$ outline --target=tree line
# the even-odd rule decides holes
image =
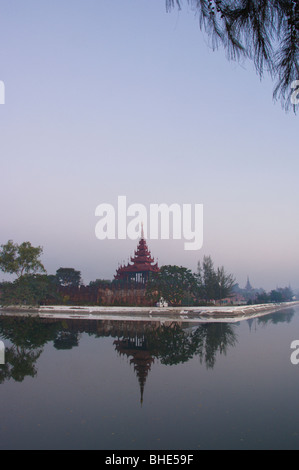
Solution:
[[[55,304],[64,303],[65,299],[62,292],[68,289],[77,290],[81,287],[88,287],[90,293],[96,293],[100,287],[122,288],[121,281],[97,279],[84,286],[82,280],[80,271],[73,268],[60,267],[54,275],[48,275],[45,268],[40,259],[43,252],[43,247],[35,247],[29,242],[24,242],[19,245],[10,240],[5,244],[1,245],[0,254],[0,271],[17,276],[13,282],[0,282],[0,305],[26,305]],[[198,262],[196,273],[185,267],[173,265],[163,265],[158,273],[152,273],[146,285],[146,296],[155,303],[162,298],[170,305],[183,305],[187,306],[206,305],[231,297],[236,290],[237,285],[233,274],[227,273],[223,266],[215,267],[211,256],[204,256],[202,262]],[[292,300],[293,292],[288,288],[274,290],[269,293],[261,292],[256,295],[254,299],[250,299],[249,303],[282,302]]]
[[[45,268],[40,259],[44,249],[40,246],[35,247],[29,242],[24,242],[19,245],[10,240],[5,244],[1,245],[0,256],[0,270],[5,273],[15,275],[16,279],[12,282],[2,282],[0,285],[0,302],[4,305],[14,304],[37,305],[47,300],[55,303],[60,300],[59,287],[71,286],[78,287],[81,281],[81,273],[72,268],[59,268],[54,275],[48,275]]]
[[[147,284],[147,294],[150,296],[155,296],[158,301],[161,297],[174,306],[183,303],[186,305],[198,305],[204,303],[206,304],[212,301],[224,299],[230,296],[236,283],[234,276],[225,272],[224,266],[215,268],[211,256],[204,256],[202,263],[198,261],[197,272],[193,273],[190,269],[180,266],[166,265],[161,267],[159,272],[152,275]]]
[[[45,268],[40,259],[43,252],[42,246],[35,247],[29,242],[24,242],[19,245],[10,240],[5,244],[1,245],[0,256],[0,271],[15,275],[16,279],[12,282],[1,282],[1,304],[26,304],[34,305],[39,304],[47,300],[56,303],[61,299],[58,288],[78,288],[82,285],[81,272],[72,268],[65,268],[61,267],[57,270],[55,275],[48,275]],[[233,275],[226,273],[223,267],[215,269],[210,256],[205,256],[202,263],[198,263],[197,272],[193,273],[190,269],[180,266],[170,265],[162,266],[159,273],[154,273],[150,278],[146,287],[148,296],[157,301],[162,297],[171,304],[178,305],[184,301],[190,305],[202,301],[207,302],[229,296],[235,283]],[[117,287],[117,281],[98,280],[90,282],[88,287],[96,289],[100,286]]]
[[[254,300],[254,303],[258,304],[269,303],[278,303],[292,301],[294,296],[294,294],[291,288],[290,287],[287,287],[283,288],[278,288],[274,289],[269,292],[268,293],[264,291],[258,294],[257,295]]]

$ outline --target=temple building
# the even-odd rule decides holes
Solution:
[[[149,251],[142,228],[140,239],[136,250],[127,265],[123,265],[118,268],[112,282],[103,281],[93,286],[61,287],[59,293],[62,297],[65,304],[84,305],[125,306],[152,306],[156,305],[157,299],[153,296],[149,296],[147,293],[146,285],[149,278],[152,273],[158,273],[160,269]],[[53,303],[53,298],[49,301],[45,300],[43,304]]]
[[[148,248],[146,241],[144,237],[143,229],[142,228],[141,237],[137,249],[134,253],[134,257],[129,258],[133,264],[128,263],[127,265],[123,265],[118,268],[114,279],[124,281],[124,283],[133,284],[145,285],[151,273],[159,272],[158,262],[154,263],[154,258],[152,258],[151,253]]]

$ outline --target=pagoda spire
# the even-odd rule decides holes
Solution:
[[[144,229],[143,222],[141,222],[141,233],[140,238],[141,240],[145,240],[144,233]]]
[[[251,284],[249,280],[249,276],[247,274],[247,282],[245,288],[248,292],[249,291],[253,289],[252,288]]]
[[[129,261],[126,266],[124,262],[122,266],[118,268],[115,276],[113,277],[117,280],[122,280],[128,282],[134,282],[140,284],[145,284],[149,278],[150,272],[159,272],[158,263],[154,260],[148,247],[145,239],[144,234],[143,222],[141,222],[141,236],[136,250],[134,251],[134,255],[130,257],[131,265]]]
[[[143,222],[141,222],[141,239],[144,239],[144,229]]]

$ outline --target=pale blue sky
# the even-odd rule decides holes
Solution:
[[[43,261],[48,273],[55,273],[60,266],[79,269],[86,283],[97,278],[112,278],[119,262],[126,261],[136,247],[135,241],[100,241],[95,236],[95,207],[104,202],[116,205],[118,195],[126,195],[129,203],[204,204],[204,244],[200,251],[184,251],[183,241],[149,241],[149,247],[160,264],[179,264],[194,270],[204,254],[211,254],[216,266],[223,264],[228,271],[234,273],[240,285],[244,287],[248,274],[254,286],[269,289],[290,284],[294,288],[299,288],[298,155],[298,118],[291,111],[288,115],[272,99],[273,84],[268,77],[260,80],[250,62],[236,63],[227,61],[224,50],[213,52],[208,45],[208,38],[200,30],[193,12],[186,7],[180,12],[166,13],[164,0],[21,0],[0,0],[0,78],[6,86],[6,104],[0,106],[1,203],[0,212],[1,223],[0,244],[12,239],[18,243],[27,240],[44,248]]]

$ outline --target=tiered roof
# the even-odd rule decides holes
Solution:
[[[117,270],[115,277],[115,279],[124,279],[133,278],[134,274],[143,273],[147,278],[149,272],[159,272],[158,262],[154,264],[154,258],[152,258],[151,253],[148,248],[147,244],[142,231],[142,235],[137,248],[134,253],[134,257],[129,258],[133,264],[129,264],[120,266]]]

